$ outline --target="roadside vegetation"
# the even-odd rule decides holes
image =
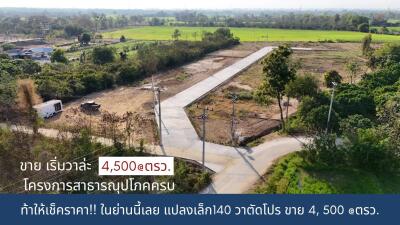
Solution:
[[[293,153],[278,160],[274,166],[264,176],[265,181],[256,185],[256,188],[251,191],[255,193],[272,194],[397,194],[400,192],[399,188],[400,184],[400,176],[397,174],[379,173],[349,168],[328,168],[308,163],[304,159],[299,153]]]
[[[76,181],[83,182],[92,182],[96,181],[101,182],[117,182],[125,180],[127,177],[119,176],[111,177],[107,176],[99,177],[97,169],[98,156],[150,156],[143,146],[128,147],[116,142],[113,146],[105,146],[94,142],[90,136],[90,130],[82,130],[71,138],[61,135],[57,139],[43,137],[39,134],[30,135],[17,131],[11,131],[4,129],[0,129],[0,168],[2,172],[0,176],[0,193],[23,193],[24,178],[29,178],[30,181],[41,182],[72,182]],[[175,161],[175,176],[134,176],[135,182],[171,182],[175,182],[175,190],[167,193],[197,193],[207,186],[211,181],[210,174],[203,171],[202,166],[176,158]],[[64,172],[32,171],[20,172],[20,162],[41,162],[45,163],[55,158],[60,162],[81,162],[84,158],[87,162],[92,164],[92,170],[83,172]],[[84,194],[81,192],[71,192],[63,194]],[[137,193],[148,193],[145,191],[138,191]]]
[[[319,90],[311,87],[311,83],[300,82],[292,86],[288,85],[285,89],[279,89],[288,96],[296,96],[300,103],[297,113],[293,118],[286,118],[286,126],[283,122],[283,128],[285,132],[299,134],[307,134],[313,137],[312,143],[305,145],[302,151],[282,159],[277,164],[267,177],[268,181],[256,188],[256,192],[261,193],[399,193],[400,146],[399,129],[400,71],[398,55],[399,49],[397,44],[387,44],[377,50],[363,45],[368,62],[371,72],[365,73],[358,83],[348,83],[342,82],[338,74],[332,72],[325,77],[328,90]],[[284,85],[287,76],[281,71],[265,70],[265,82],[272,82]],[[330,101],[333,88],[335,89],[332,111],[330,114]],[[276,54],[281,54],[283,58],[287,55],[277,49]],[[311,90],[315,91],[304,93],[295,90]],[[296,78],[292,78],[292,81],[286,83],[296,82]],[[328,85],[332,81],[336,81],[334,85]],[[302,88],[292,89],[297,86]],[[298,95],[293,95],[293,90]],[[266,87],[272,86],[267,83]]]

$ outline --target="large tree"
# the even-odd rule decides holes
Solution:
[[[82,46],[83,45],[88,45],[90,43],[91,39],[91,35],[88,33],[84,33],[80,36],[79,40]]]
[[[290,55],[292,54],[292,50],[287,46],[280,46],[270,54],[262,61],[264,77],[263,78],[263,85],[260,86],[261,92],[269,95],[276,98],[279,106],[282,125],[283,128],[285,128],[285,123],[283,115],[282,103],[282,99],[285,93],[285,88],[288,83],[294,79],[296,74],[296,70],[294,66],[290,62]]]
[[[98,64],[104,64],[113,62],[115,59],[115,51],[113,48],[105,47],[96,47],[93,49],[92,56],[93,63]]]

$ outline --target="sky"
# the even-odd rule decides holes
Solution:
[[[255,9],[400,9],[400,0],[246,0],[163,0],[0,0],[0,7],[17,7],[40,8],[98,8],[121,9],[228,9],[232,8]]]

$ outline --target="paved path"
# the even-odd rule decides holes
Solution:
[[[184,108],[217,88],[262,58],[267,54],[273,50],[273,47],[265,47],[208,78],[181,92],[172,97],[161,102],[162,114],[162,135],[163,149],[154,149],[155,153],[189,158],[200,162],[202,154],[202,143],[185,112]],[[273,161],[281,156],[297,150],[301,149],[303,138],[298,139],[292,138],[281,138],[265,143],[253,149],[235,148],[206,142],[206,166],[217,172],[213,179],[212,185],[203,192],[205,193],[242,193],[247,191],[266,171]],[[297,48],[296,50],[311,50],[309,49]]]

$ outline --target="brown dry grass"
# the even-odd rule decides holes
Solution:
[[[121,117],[128,112],[134,113],[137,119],[133,122],[134,129],[132,140],[137,143],[142,139],[147,143],[157,143],[157,135],[155,131],[155,124],[153,108],[153,95],[151,91],[142,89],[142,86],[151,84],[151,79],[148,79],[131,86],[118,87],[112,90],[103,91],[91,94],[83,98],[65,105],[63,113],[47,121],[46,126],[59,129],[73,130],[77,127],[91,127],[96,134],[103,136],[101,125],[104,114],[109,113],[113,113]],[[261,43],[245,43],[226,50],[217,51],[197,61],[178,68],[159,73],[154,75],[154,79],[155,85],[163,88],[162,97],[163,100],[178,93],[192,86],[202,80],[212,75],[216,72],[259,49],[263,46]],[[80,111],[79,106],[81,102],[92,100],[102,105],[100,112],[90,115]],[[117,125],[120,131],[124,130],[125,123],[121,122]]]
[[[202,112],[196,105],[202,106],[205,105],[215,110],[209,112],[209,118],[206,128],[207,131],[206,140],[216,143],[225,144],[231,144],[231,118],[232,104],[229,98],[226,97],[226,93],[235,86],[237,92],[245,91],[250,92],[256,89],[262,81],[262,64],[258,62],[241,73],[231,81],[192,106],[188,107],[187,112],[193,123],[197,131],[201,134],[201,121],[198,117]],[[312,74],[320,81],[320,87],[323,88],[323,73],[330,70],[337,70],[344,78],[344,82],[349,82],[349,74],[346,68],[346,63],[351,60],[357,62],[361,65],[358,78],[368,70],[362,57],[360,44],[350,43],[291,43],[295,47],[307,47],[317,49],[314,51],[295,51],[292,58],[293,62],[300,63],[301,66],[297,75],[302,75],[307,73]],[[260,106],[253,100],[247,100],[237,102],[237,114],[238,116],[237,129],[242,136],[256,136],[266,130],[278,125],[279,115],[279,110],[275,101],[269,106]],[[295,112],[297,107],[297,101],[289,108],[291,114]],[[279,43],[274,44],[279,46]]]

